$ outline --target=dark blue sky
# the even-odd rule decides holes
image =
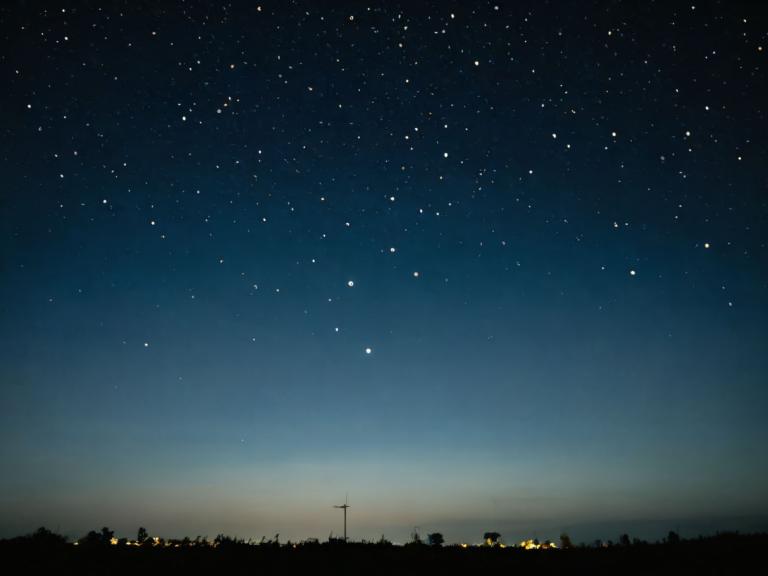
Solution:
[[[341,515],[330,507],[350,492],[350,536],[405,540],[413,529],[444,532],[447,541],[477,541],[484,531],[497,530],[510,541],[525,537],[616,538],[621,531],[654,539],[675,528],[684,534],[768,527],[768,294],[766,136],[768,25],[757,3],[724,2],[263,3],[149,2],[5,3],[0,9],[0,163],[0,303],[0,537],[46,525],[74,536],[106,524],[127,536],[140,525],[165,536],[229,533],[244,537],[321,538],[341,529]]]

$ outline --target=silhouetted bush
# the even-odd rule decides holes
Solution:
[[[432,546],[442,546],[444,543],[444,536],[440,533],[432,533],[428,535],[428,543]]]

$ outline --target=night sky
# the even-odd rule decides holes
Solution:
[[[413,530],[442,532],[448,542],[481,540],[483,531],[497,530],[509,542],[525,537],[556,538],[566,529],[576,541],[630,534],[655,539],[676,528],[682,535],[768,528],[768,74],[768,19],[759,2],[268,2],[6,2],[0,14],[0,537],[28,532],[42,524],[74,537],[105,525],[128,537],[141,525],[161,536],[319,537],[343,531],[339,505],[349,493],[349,537],[405,541]]]

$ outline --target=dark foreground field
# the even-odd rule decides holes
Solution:
[[[37,542],[30,539],[19,539],[0,541],[3,566],[14,567],[13,574],[87,575],[204,574],[208,575],[247,574],[471,574],[533,574],[751,574],[764,573],[768,535],[728,535],[681,541],[674,544],[649,544],[603,548],[579,547],[566,550],[526,550],[515,548],[400,546],[351,543],[347,544],[259,545],[232,544],[218,547],[187,547],[77,546],[60,542]]]

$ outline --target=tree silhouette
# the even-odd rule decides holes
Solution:
[[[485,540],[486,545],[493,546],[497,544],[501,536],[498,532],[486,532],[483,536],[484,542]]]
[[[40,527],[33,533],[25,537],[24,538],[29,542],[33,544],[46,547],[62,545],[66,544],[66,538],[59,534],[55,533],[44,527]]]
[[[139,527],[137,535],[137,540],[139,544],[141,544],[145,542],[148,538],[148,534],[146,529],[142,526],[143,527]]]
[[[624,547],[627,547],[631,545],[630,536],[626,533],[625,533],[620,536],[619,540],[619,544]]]
[[[433,546],[442,546],[444,543],[444,536],[440,533],[432,533],[428,535],[428,543]]]
[[[109,544],[113,534],[106,526],[99,532],[93,530],[89,531],[86,535],[78,540],[78,544],[85,546],[96,546],[107,545]]]
[[[566,533],[564,532],[560,535],[561,547],[561,548],[566,549],[572,548],[573,546],[570,536]]]
[[[79,544],[94,545],[100,544],[101,540],[99,533],[91,529],[84,537],[80,539]]]

